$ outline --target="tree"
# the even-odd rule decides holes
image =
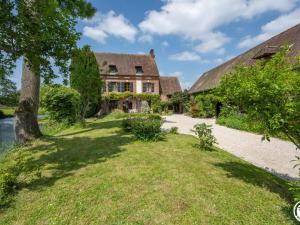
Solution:
[[[16,136],[19,141],[24,141],[41,136],[37,120],[37,116],[39,104],[40,77],[47,83],[55,77],[53,70],[53,66],[57,67],[66,79],[68,72],[68,60],[70,59],[80,35],[75,29],[77,17],[86,18],[93,16],[95,11],[91,4],[83,0],[5,0],[0,2],[0,77],[6,76],[11,73],[17,59],[24,57],[21,93],[19,105],[16,111],[15,126]]]
[[[171,96],[170,100],[170,104],[172,104],[174,108],[174,105],[178,104],[182,109],[183,106],[184,110],[188,111],[190,107],[190,98],[189,94],[187,90],[182,91],[184,92],[178,91],[180,92],[176,92]],[[179,110],[181,111],[183,110]]]
[[[300,59],[291,59],[287,57],[290,51],[288,47],[284,47],[269,60],[258,61],[255,65],[249,66],[240,66],[228,74],[224,76],[219,87],[219,94],[224,97],[224,101],[228,104],[233,104],[243,109],[253,121],[261,121],[264,131],[264,138],[269,139],[269,135],[275,134],[279,132],[284,134],[300,149]]]
[[[16,106],[18,103],[19,93],[17,90],[16,84],[10,80],[6,78],[2,78],[1,80],[0,78],[0,103],[1,105],[12,106]]]
[[[82,120],[86,117],[86,113],[88,108],[91,104],[98,104],[101,96],[102,82],[100,75],[99,68],[96,58],[93,52],[91,51],[90,46],[85,45],[82,49],[76,50],[73,55],[71,64],[70,69],[71,73],[70,74],[70,83],[71,87],[78,91],[82,98],[82,106],[80,115]]]

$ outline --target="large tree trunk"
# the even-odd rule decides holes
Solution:
[[[24,59],[23,64],[22,79],[20,100],[19,105],[15,113],[14,126],[16,138],[18,142],[23,142],[40,137],[42,134],[39,128],[38,122],[37,120],[39,104],[40,80],[40,76],[35,74],[31,71]]]

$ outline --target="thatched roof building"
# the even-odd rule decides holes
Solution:
[[[288,57],[293,58],[300,55],[300,24],[299,24],[277,35],[255,47],[240,55],[211,70],[203,74],[190,89],[188,93],[193,94],[209,90],[215,88],[219,83],[222,76],[227,73],[231,70],[236,66],[241,64],[250,65],[254,63],[256,59],[268,58],[277,52],[281,46],[290,45],[292,50]]]

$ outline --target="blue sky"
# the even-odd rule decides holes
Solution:
[[[281,32],[295,25],[300,23],[300,0],[125,0],[89,0],[97,9],[96,15],[90,20],[78,21],[77,30],[83,33],[78,45],[82,46],[86,44],[92,46],[93,51],[100,52],[141,53],[148,53],[151,48],[155,49],[157,64],[161,75],[178,76],[184,88],[188,88],[206,71],[218,65]],[[19,60],[12,78],[20,88],[21,72],[21,61]]]

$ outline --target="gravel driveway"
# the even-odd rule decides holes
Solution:
[[[268,171],[281,177],[288,179],[293,179],[298,177],[298,170],[293,167],[295,163],[291,160],[295,160],[295,156],[299,155],[299,151],[292,143],[275,138],[271,138],[271,142],[261,141],[262,135],[259,135],[233,129],[215,124],[215,119],[199,119],[181,115],[173,115],[171,116],[166,116],[166,120],[162,127],[166,129],[173,127],[179,127],[179,133],[188,134],[194,134],[190,131],[196,123],[205,123],[213,126],[213,133],[218,142],[218,147],[232,154]]]

